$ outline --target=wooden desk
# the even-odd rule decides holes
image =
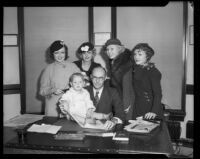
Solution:
[[[16,136],[7,142],[8,141],[4,141],[5,145],[4,153],[14,153],[14,150],[12,151],[13,148],[19,151],[19,149],[25,151],[27,150],[32,152],[30,153],[37,153],[34,151],[40,151],[39,153],[45,151],[48,153],[57,153],[61,154],[66,153],[98,153],[121,154],[163,154],[169,156],[173,154],[173,150],[168,131],[167,127],[165,123],[163,123],[160,128],[157,129],[153,132],[147,135],[131,134],[130,138],[128,143],[121,143],[117,141],[112,140],[112,137],[97,137],[87,136],[81,141],[59,140],[55,140],[52,134],[36,133],[32,133],[28,132],[26,139],[24,143],[19,143],[18,137]],[[42,120],[37,122],[38,123],[54,124],[60,119],[50,117],[46,117]],[[116,130],[117,131],[122,129],[122,126],[118,126]],[[72,123],[75,124],[77,123]]]

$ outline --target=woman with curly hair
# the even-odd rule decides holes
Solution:
[[[157,116],[158,116],[163,119],[163,108],[161,102],[162,95],[161,84],[161,74],[159,70],[155,67],[155,64],[150,62],[151,59],[154,54],[154,50],[146,43],[138,43],[132,50],[132,58],[135,62],[135,66],[133,68],[133,78],[132,80],[133,86],[135,93],[135,101],[133,111],[133,119],[138,118],[136,117],[142,116],[147,119],[153,119]]]

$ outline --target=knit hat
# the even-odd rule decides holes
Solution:
[[[92,43],[88,42],[84,42],[83,45],[82,43],[78,49],[78,53],[80,54],[84,52],[90,51],[94,49],[94,45]]]
[[[111,39],[107,40],[107,42],[105,44],[106,47],[110,45],[118,45],[122,46],[122,45],[119,39]]]
[[[64,41],[62,40],[57,40],[53,42],[50,47],[50,52],[53,52],[59,50],[63,47],[64,47]]]

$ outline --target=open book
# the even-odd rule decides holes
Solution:
[[[146,134],[144,133],[149,133],[160,125],[160,123],[154,123],[142,120],[131,120],[130,124],[124,127],[124,129],[128,131],[129,132],[143,133]]]
[[[73,119],[83,128],[96,129],[98,129],[105,130],[104,126],[104,122],[100,120],[95,120],[95,122],[93,123],[88,123],[86,122],[86,118],[83,117],[73,113],[70,114]]]

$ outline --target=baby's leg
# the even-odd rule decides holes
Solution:
[[[96,120],[93,118],[86,118],[86,123],[92,124],[96,124]]]
[[[93,112],[91,116],[91,118],[99,119],[103,119],[104,118],[104,114],[103,113],[99,113]]]

